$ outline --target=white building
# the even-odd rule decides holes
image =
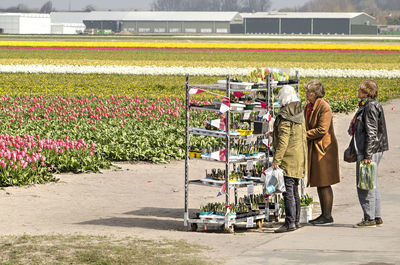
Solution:
[[[51,30],[50,21],[50,14],[26,13],[0,13],[0,32],[7,34],[50,34]]]
[[[84,32],[86,27],[82,21],[88,16],[89,12],[50,12],[51,22],[51,34],[75,34]]]
[[[85,30],[85,25],[82,23],[51,23],[51,34],[80,34],[84,32]]]

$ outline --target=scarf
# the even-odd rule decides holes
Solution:
[[[355,114],[351,121],[350,126],[349,124],[348,134],[351,136],[353,136],[355,131],[354,128],[357,118],[367,103],[368,98],[363,98],[365,99],[361,99],[358,104],[358,109]]]
[[[311,114],[313,110],[314,104],[310,103],[308,104],[307,105],[306,112],[306,116],[307,122],[309,122]]]

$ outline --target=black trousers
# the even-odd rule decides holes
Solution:
[[[285,223],[288,224],[294,224],[295,222],[299,222],[300,216],[300,201],[298,189],[299,183],[299,179],[295,178],[288,177],[284,177],[286,192],[283,193],[283,195],[285,203],[285,212],[286,216]]]

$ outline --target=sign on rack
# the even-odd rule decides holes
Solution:
[[[254,193],[254,185],[252,184],[247,186],[248,195],[253,195]]]
[[[247,135],[246,141],[246,145],[250,145],[252,142],[252,136],[254,135]]]
[[[253,160],[247,160],[246,170],[253,170],[254,166],[253,164]]]
[[[254,226],[254,218],[252,217],[248,217],[247,220],[246,224],[246,228],[250,228]]]

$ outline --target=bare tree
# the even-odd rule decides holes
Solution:
[[[19,4],[19,5],[15,7],[11,7],[6,9],[6,12],[10,12],[15,13],[15,12],[28,13],[34,12],[34,10],[29,9],[26,5],[22,4]]]
[[[377,6],[382,10],[400,10],[400,1],[396,0],[377,0]]]
[[[41,7],[39,12],[42,13],[51,13],[53,10],[52,1],[49,1],[47,2]]]
[[[221,0],[220,3],[220,10],[223,11],[239,11],[240,7],[239,1],[237,0]]]
[[[89,12],[97,10],[95,9],[97,8],[93,5],[87,5],[84,9],[85,12]]]
[[[186,1],[182,0],[154,0],[151,6],[152,6],[152,10],[159,11],[177,11],[184,10],[185,4]]]
[[[270,0],[243,0],[242,2],[242,6],[241,11],[244,12],[261,12],[268,11],[271,5],[271,4]]]
[[[190,11],[231,11],[254,12],[260,12],[269,10],[271,4],[270,0],[201,0],[203,1],[195,0],[154,0],[152,4],[152,9],[156,11],[183,11],[181,10]]]

